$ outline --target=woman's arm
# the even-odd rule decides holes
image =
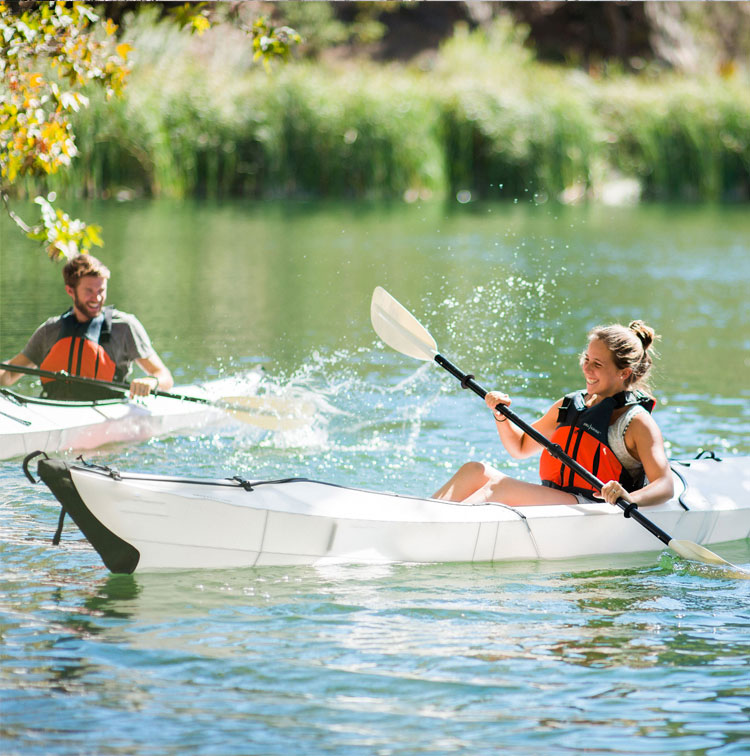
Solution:
[[[626,492],[618,482],[612,480],[602,488],[602,498],[613,504],[619,497],[643,506],[659,504],[668,501],[674,494],[673,476],[668,461],[661,432],[655,420],[648,413],[640,413],[633,418],[625,434],[626,445],[633,456],[641,462],[649,484],[631,493]]]
[[[513,458],[519,459],[528,457],[540,452],[542,447],[503,415],[499,412],[495,411],[495,407],[499,404],[510,405],[511,401],[507,394],[492,391],[487,393],[485,400],[489,408],[493,411],[499,436],[504,447]],[[561,398],[546,412],[544,416],[532,424],[534,428],[548,438],[551,436],[557,424],[558,410],[562,403]]]

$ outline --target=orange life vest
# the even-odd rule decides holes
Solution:
[[[634,477],[626,471],[608,443],[608,432],[613,412],[618,408],[639,404],[651,413],[656,401],[641,392],[621,392],[590,407],[585,404],[586,391],[577,391],[566,396],[559,410],[557,426],[551,438],[552,442],[559,445],[565,453],[605,483],[611,480],[618,480],[626,490],[633,491],[644,486],[644,474]],[[543,485],[571,493],[589,496],[598,490],[554,457],[545,448],[540,459],[540,475]]]
[[[113,307],[105,307],[101,314],[89,321],[81,323],[77,319],[72,308],[60,317],[61,326],[58,338],[42,362],[39,368],[53,372],[64,371],[72,375],[111,381],[116,378],[117,368],[115,361],[107,352],[103,345],[109,341],[112,325]],[[83,398],[90,399],[108,396],[119,396],[121,392],[111,392],[94,387],[82,387],[49,378],[42,378],[44,393],[47,397],[64,399]]]

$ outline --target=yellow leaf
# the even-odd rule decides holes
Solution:
[[[101,247],[103,246],[103,241],[100,235],[101,227],[97,225],[89,225],[86,229],[86,235],[92,244]]]
[[[111,18],[108,18],[105,25],[105,29],[107,36],[111,36],[117,31],[118,25],[113,22]]]
[[[121,43],[116,46],[116,50],[117,54],[121,59],[126,60],[128,53],[133,49],[131,45],[127,43]]]
[[[192,23],[193,29],[197,32],[200,37],[203,33],[211,27],[210,21],[203,16],[199,15],[192,18]]]

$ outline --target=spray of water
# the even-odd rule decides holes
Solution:
[[[290,374],[264,376],[257,393],[288,401],[296,409],[306,408],[306,423],[294,429],[268,433],[251,444],[235,448],[232,457],[235,464],[249,466],[266,475],[299,476],[423,494],[451,468],[478,451],[498,452],[492,424],[478,428],[477,418],[484,409],[465,400],[454,382],[432,364],[414,362],[391,350],[374,337],[364,346],[327,352],[314,350]],[[536,276],[533,282],[516,274],[505,279],[482,283],[462,293],[444,292],[426,295],[421,310],[414,312],[438,339],[442,350],[477,374],[485,376],[490,387],[511,385],[517,394],[545,375],[534,367],[539,348],[553,348],[555,339],[538,326],[550,310],[555,279]],[[520,393],[518,400],[537,401]]]
[[[281,477],[307,477],[350,485],[424,495],[430,493],[448,472],[471,457],[501,464],[509,463],[499,447],[493,423],[485,421],[485,410],[477,399],[467,396],[449,376],[433,364],[413,361],[383,345],[372,332],[365,344],[327,352],[317,349],[300,358],[298,366],[287,372],[239,371],[224,379],[219,393],[267,401],[266,414],[283,422],[278,428],[262,429],[230,420],[212,433],[152,442],[160,447],[171,443],[170,456],[194,467],[196,456],[205,472],[219,468],[257,480]],[[533,280],[515,273],[459,291],[447,281],[437,292],[426,293],[413,312],[437,339],[442,353],[475,374],[488,389],[499,388],[513,393],[517,409],[538,415],[548,404],[551,397],[536,391],[539,382],[546,383],[546,372],[538,366],[549,362],[555,351],[555,338],[541,324],[549,321],[553,306],[554,276],[534,275]]]

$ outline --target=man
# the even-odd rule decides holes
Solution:
[[[130,381],[130,397],[147,396],[154,389],[170,390],[174,384],[172,375],[153,348],[145,330],[135,316],[105,306],[110,271],[97,259],[87,254],[80,254],[70,260],[62,269],[65,288],[73,303],[71,308],[63,315],[50,318],[35,331],[20,354],[9,360],[10,364],[56,371],[107,381],[125,382],[134,361],[148,374]],[[120,392],[43,378],[44,394],[52,398],[73,399],[95,399],[107,396],[121,396]],[[0,369],[0,385],[9,386],[16,382],[23,374]]]

